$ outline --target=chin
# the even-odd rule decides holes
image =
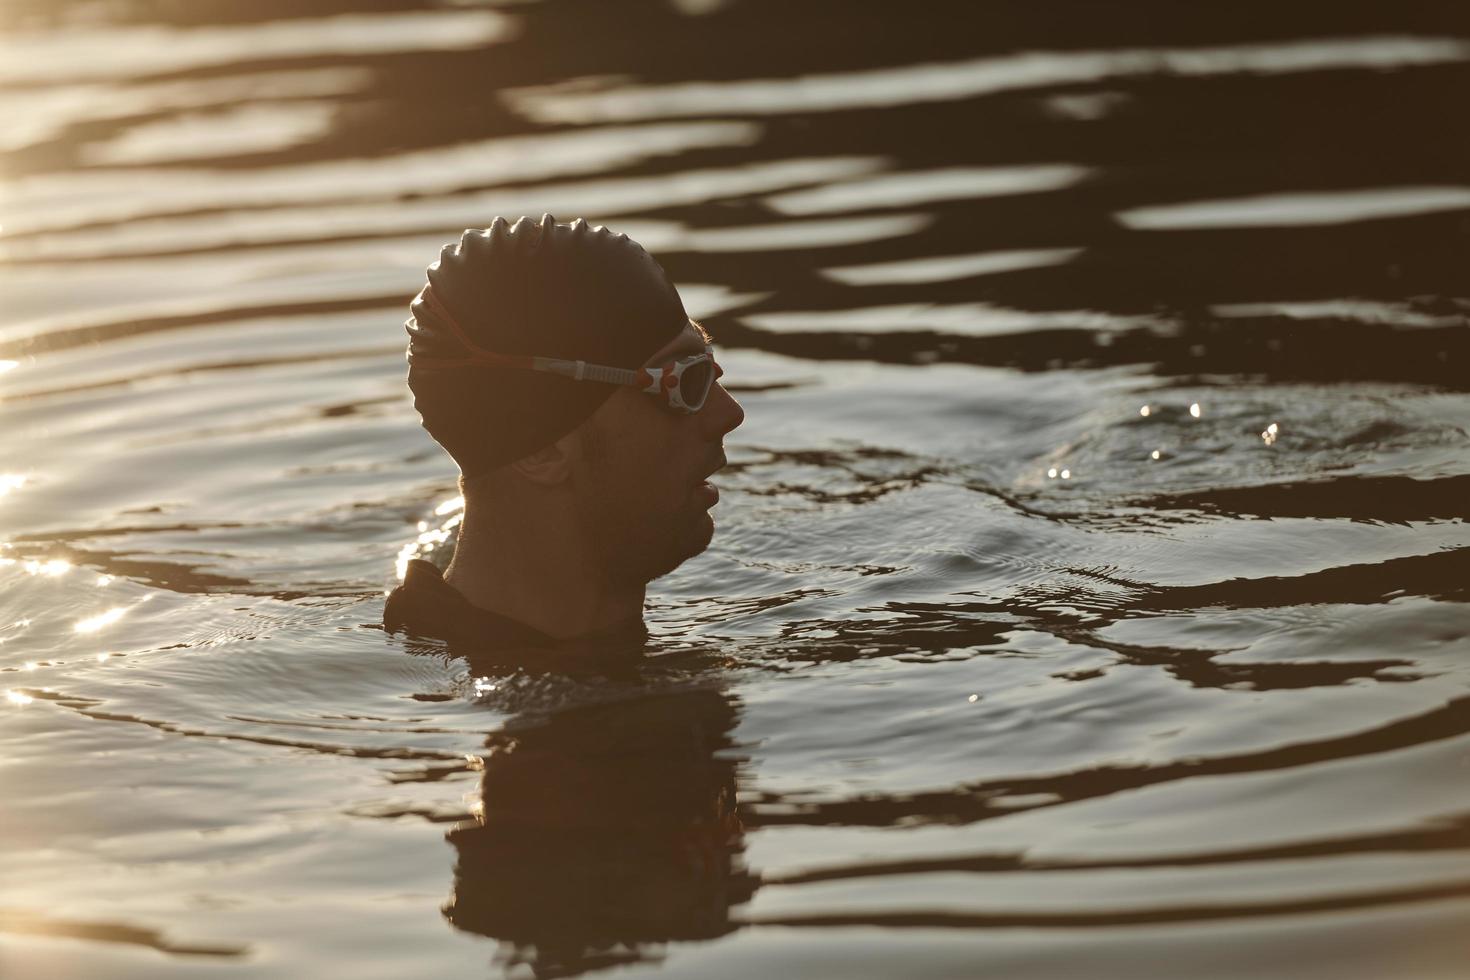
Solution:
[[[691,558],[704,552],[711,544],[714,532],[714,522],[712,516],[706,511],[702,511],[698,517],[696,531],[694,537],[696,547],[686,558]]]
[[[634,587],[640,587],[671,572],[709,547],[714,533],[713,516],[692,495],[669,509],[621,509],[608,505],[615,502],[604,496],[594,499],[581,516],[582,529],[595,543],[596,559],[609,579]]]
[[[707,511],[700,511],[686,535],[678,542],[670,541],[666,553],[657,556],[647,555],[649,560],[642,574],[638,576],[645,583],[671,573],[685,562],[707,550],[712,540],[714,529],[713,519]]]

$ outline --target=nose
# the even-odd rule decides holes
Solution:
[[[706,440],[719,441],[725,435],[742,424],[745,418],[744,409],[720,383],[716,382],[711,388],[706,403],[698,414]]]

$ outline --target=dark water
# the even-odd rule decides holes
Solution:
[[[8,2],[0,62],[0,370],[0,974],[9,977],[553,976],[623,967],[618,975],[866,977],[1464,977],[1470,957],[1470,156],[1470,13],[1463,4],[662,2]],[[749,421],[732,436],[714,547],[651,588],[649,665],[632,677],[578,678],[499,673],[380,631],[381,599],[410,555],[442,556],[456,524],[454,473],[404,399],[401,322],[427,262],[464,227],[546,210],[626,230],[657,254],[715,335]]]

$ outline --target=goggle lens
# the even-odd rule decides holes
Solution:
[[[690,411],[697,411],[702,407],[712,386],[714,378],[714,365],[712,359],[706,358],[691,365],[682,372],[680,379],[680,397]]]

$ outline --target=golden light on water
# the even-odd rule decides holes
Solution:
[[[406,543],[401,547],[395,562],[397,576],[400,581],[404,579],[408,562],[416,557],[433,551],[439,545],[448,541],[463,518],[463,514],[455,514],[440,527],[431,527],[425,520],[417,523],[418,534],[414,540]],[[463,498],[454,498],[440,504],[436,509],[436,514],[450,513],[463,507]]]
[[[1168,946],[1191,947],[1200,973],[1461,974],[1453,787],[1470,765],[1446,739],[1470,664],[1455,654],[1454,575],[1470,580],[1470,526],[1442,520],[1470,395],[1453,384],[1469,304],[1453,260],[1470,185],[1443,164],[1445,109],[1421,96],[1470,71],[1470,32],[1393,7],[1373,19],[1283,10],[1258,32],[1161,2],[1121,20],[1083,3],[1062,30],[1019,3],[918,13],[852,3],[836,46],[828,17],[729,0],[674,0],[637,7],[475,0],[269,4],[0,0],[2,130],[0,297],[25,319],[1,332],[0,501],[0,698],[0,820],[17,846],[0,900],[0,935],[62,978],[190,969],[310,976],[326,950],[349,972],[411,974],[427,955],[482,973],[660,970],[669,950],[746,971],[953,975],[1004,938],[1005,976],[1119,973]],[[498,642],[418,644],[372,594],[418,558],[445,566],[466,506],[402,384],[405,304],[439,245],[466,226],[544,209],[617,221],[690,285],[688,312],[731,322],[748,341],[725,365],[752,424],[724,435],[745,494],[707,552],[664,580],[580,598],[594,574],[570,576],[548,623],[527,564],[495,608],[559,634],[621,609],[650,635],[603,634],[539,658]],[[622,573],[703,546],[705,510],[645,488],[626,503],[658,526],[615,528]],[[634,392],[638,411],[690,452],[734,414],[671,418]],[[1132,465],[1150,437],[1180,448],[1153,476]],[[1244,434],[1276,406],[1305,426],[1278,454],[1279,420]],[[278,859],[301,840],[335,847],[327,865]],[[1194,388],[1222,395],[1221,419],[1199,429]],[[811,704],[843,704],[848,730],[834,740]],[[1395,153],[1388,169],[1341,148],[1380,141]],[[1259,793],[1197,785],[1245,769]],[[720,615],[759,620],[751,630],[709,627]],[[943,944],[902,926],[952,925]],[[999,839],[973,821],[1010,812]],[[1307,236],[1312,260],[1280,262]],[[368,929],[397,941],[355,946]],[[1361,794],[1376,777],[1400,793]],[[1022,901],[984,891],[1003,879]]]
[[[406,574],[407,564],[415,555],[417,550],[416,542],[410,541],[402,546],[397,556],[395,563],[395,567],[397,578],[401,581],[405,578]]]
[[[115,607],[100,614],[78,622],[74,628],[75,632],[82,633],[90,633],[95,632],[119,620],[127,611],[127,607]]]
[[[61,559],[52,559],[47,561],[29,560],[24,562],[23,567],[28,574],[50,577],[56,577],[64,574],[72,568],[71,562]]]

